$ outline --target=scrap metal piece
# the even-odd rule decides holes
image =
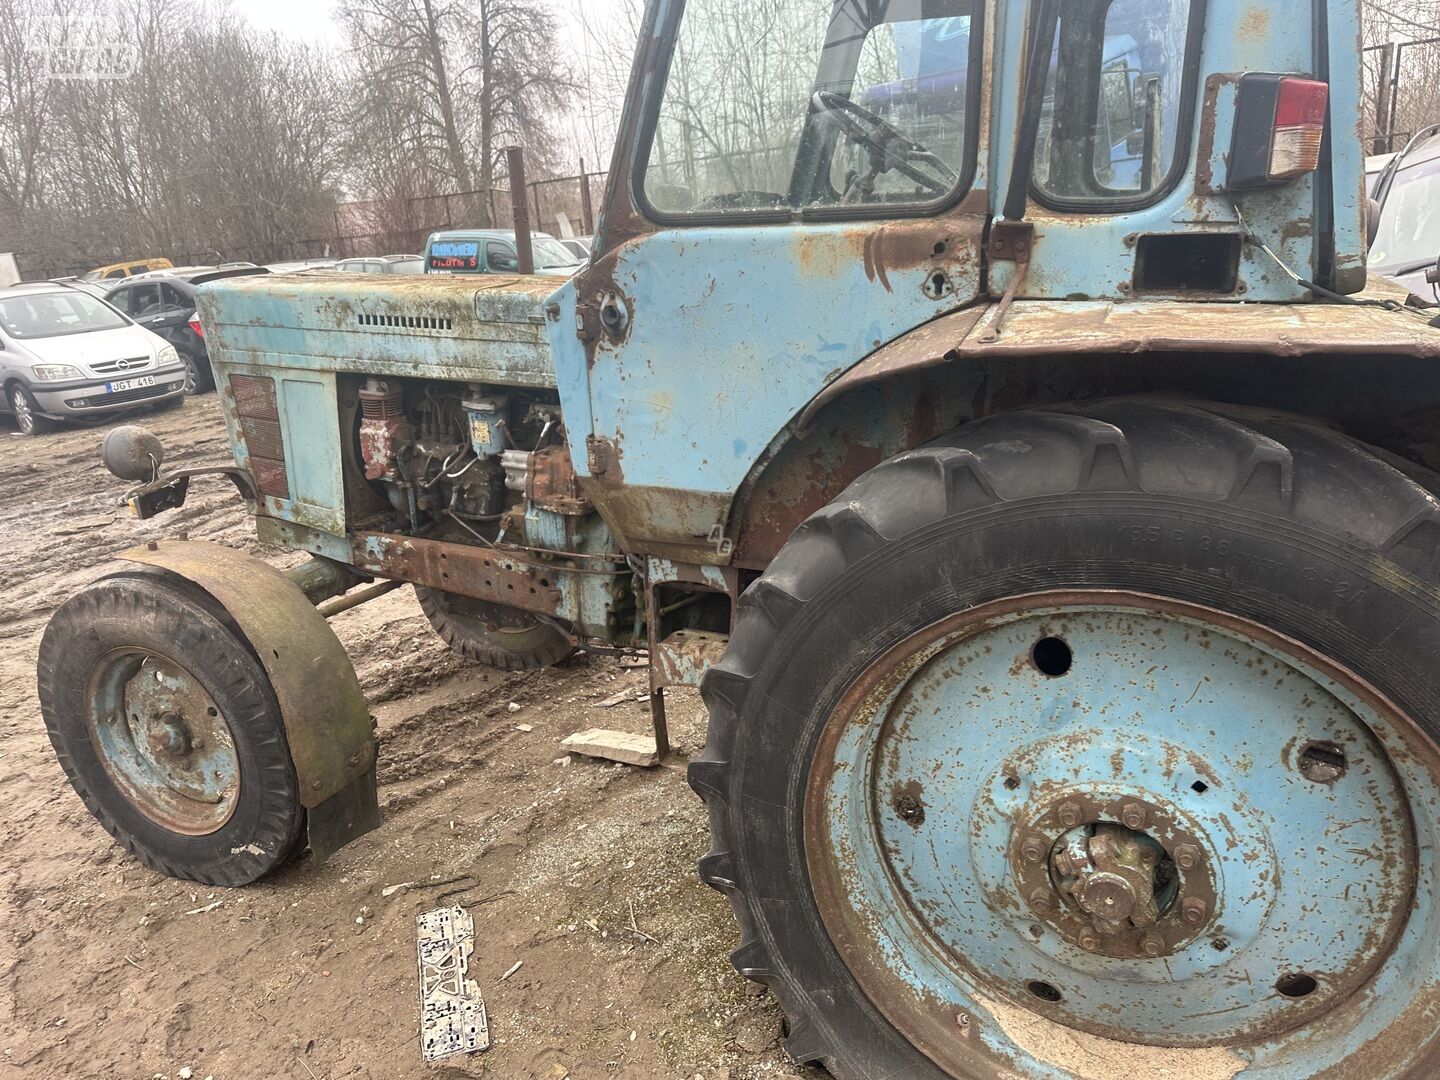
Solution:
[[[473,918],[460,906],[448,906],[421,913],[417,918],[418,957],[421,999],[421,1047],[424,1060],[432,1061],[459,1053],[471,1053],[488,1049],[490,1045],[487,1014],[476,983],[467,977],[469,957],[473,950],[474,934]]]

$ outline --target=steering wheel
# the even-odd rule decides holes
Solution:
[[[812,107],[833,117],[849,137],[870,149],[872,170],[877,173],[893,168],[938,196],[947,193],[959,179],[958,174],[932,151],[911,139],[892,124],[846,96],[831,91],[819,90],[812,96]],[[939,176],[928,175],[911,163],[919,161],[934,169]]]

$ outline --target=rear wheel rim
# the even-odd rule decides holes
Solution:
[[[23,391],[17,388],[11,393],[12,410],[16,418],[17,425],[23,433],[28,434],[32,433],[34,429],[34,416],[29,404],[28,399]]]
[[[1038,593],[981,607],[929,627],[898,644],[861,675],[827,722],[812,763],[804,812],[807,860],[820,914],[847,967],[886,1018],[947,1073],[972,1076],[978,1049],[1033,1077],[1053,1076],[1056,1043],[1183,1057],[1186,1067],[1251,1076],[1311,1075],[1343,1063],[1365,1039],[1399,1038],[1399,1061],[1436,1038],[1434,1020],[1395,1035],[1401,1015],[1423,1009],[1440,974],[1440,919],[1419,899],[1435,880],[1436,750],[1407,718],[1354,675],[1288,639],[1216,611],[1137,593]],[[1115,921],[1106,896],[1132,917]]]
[[[137,648],[113,650],[99,661],[89,679],[87,725],[91,742],[109,778],[124,797],[151,821],[175,833],[197,836],[218,832],[232,817],[241,791],[240,765],[230,724],[201,683],[179,662],[155,652]]]

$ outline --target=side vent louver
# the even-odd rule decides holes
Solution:
[[[233,375],[229,377],[229,387],[235,403],[235,412],[248,455],[250,471],[260,492],[265,495],[283,499],[289,499],[284,436],[279,417],[274,380],[263,376]]]
[[[378,314],[362,313],[357,316],[358,325],[411,329],[448,331],[453,329],[453,318],[441,316]]]

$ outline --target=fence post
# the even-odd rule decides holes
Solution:
[[[1393,136],[1391,119],[1393,110],[1392,99],[1391,77],[1395,59],[1395,46],[1393,41],[1385,43],[1381,51],[1381,55],[1377,102],[1375,106],[1375,134],[1372,150],[1374,154],[1386,153],[1394,148],[1390,145]]]
[[[580,190],[582,214],[582,225],[585,235],[594,236],[594,216],[589,181],[589,176],[586,170],[584,158],[580,162]]]
[[[529,213],[526,196],[527,188],[525,174],[524,153],[522,147],[514,146],[506,149],[508,171],[514,221],[514,230],[519,274],[530,275],[534,273],[534,262],[530,228]]]

